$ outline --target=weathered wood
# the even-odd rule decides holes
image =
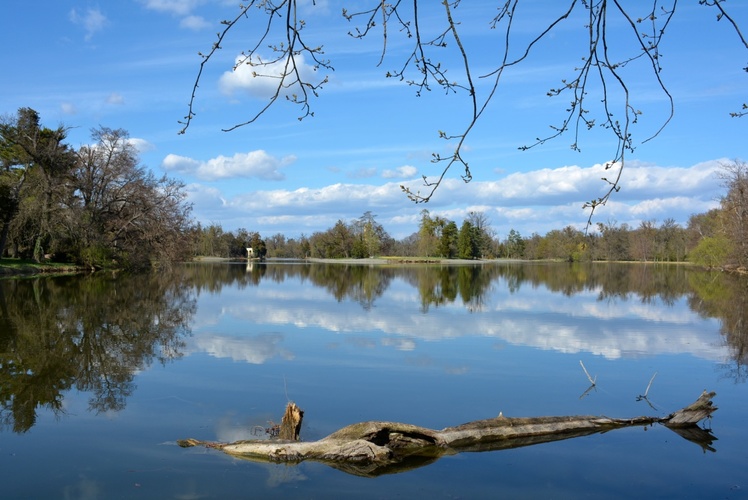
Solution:
[[[303,412],[294,402],[289,402],[286,407],[281,423],[278,437],[282,440],[297,441],[300,439],[300,433],[303,417]]]
[[[714,392],[707,393],[705,390],[698,399],[690,405],[673,413],[664,419],[662,423],[672,428],[683,427],[689,427],[710,416],[717,408],[713,406],[712,398],[717,394]]]
[[[177,442],[182,447],[201,445],[218,449],[233,456],[254,461],[297,463],[306,460],[315,460],[352,474],[370,476],[400,472],[431,463],[442,456],[462,452],[487,451],[514,448],[582,436],[624,427],[663,424],[673,429],[685,438],[696,442],[705,450],[715,451],[710,446],[714,438],[709,432],[699,428],[696,424],[718,409],[711,404],[715,393],[705,391],[694,403],[663,418],[656,417],[612,418],[596,416],[576,416],[509,418],[500,415],[495,418],[480,420],[440,430],[434,430],[409,424],[377,421],[363,422],[345,427],[318,441],[302,442],[292,439],[239,441],[232,443],[213,443],[190,439]],[[295,410],[288,405],[286,413],[299,412],[298,432],[303,414],[294,404]]]

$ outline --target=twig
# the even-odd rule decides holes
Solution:
[[[648,396],[648,392],[651,386],[653,381],[657,374],[657,372],[655,372],[650,380],[648,385],[646,389],[644,394],[644,398],[646,398]]]
[[[584,371],[588,379],[592,385],[592,386],[596,386],[596,375],[594,379],[592,378],[586,369],[582,361],[580,359],[580,364]]]
[[[656,410],[656,407],[649,401],[648,396],[648,392],[657,374],[657,372],[655,372],[651,378],[647,387],[644,394],[637,397],[637,401],[645,400],[649,405],[651,407]]]
[[[596,386],[593,382],[593,385],[589,386],[579,398],[580,400],[587,396],[590,392],[594,390],[596,391]]]

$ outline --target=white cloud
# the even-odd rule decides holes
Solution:
[[[315,188],[282,189],[247,192],[211,190],[195,186],[190,196],[195,216],[204,223],[219,220],[228,231],[246,225],[247,218],[251,217],[254,229],[264,234],[283,233],[290,237],[328,229],[339,219],[349,221],[371,209],[388,232],[396,238],[402,238],[416,231],[422,209],[427,209],[433,214],[453,220],[459,224],[470,210],[484,212],[501,238],[511,229],[517,229],[524,237],[536,232],[540,235],[569,225],[584,230],[590,213],[582,209],[582,204],[600,190],[602,165],[585,168],[576,166],[517,173],[496,181],[473,181],[467,184],[458,179],[446,179],[428,205],[415,205],[403,195],[400,185],[405,184],[417,189],[422,185],[421,181],[339,183]],[[720,162],[716,160],[687,167],[662,167],[631,163],[624,172],[621,192],[614,194],[608,204],[597,210],[593,222],[610,220],[635,226],[645,220],[663,221],[668,217],[685,226],[691,214],[705,212],[717,205],[716,199],[721,189],[716,179],[712,179]],[[170,155],[165,162],[172,170],[195,173],[205,168],[202,162]],[[628,184],[629,167],[635,182]],[[646,184],[639,181],[643,178],[649,179]],[[651,195],[659,189],[660,195]]]
[[[392,170],[385,170],[382,174],[382,178],[410,178],[414,177],[417,173],[417,168],[413,166],[408,165],[404,165]]]
[[[128,142],[140,153],[151,151],[155,149],[155,145],[144,139],[140,138],[130,138]]]
[[[145,8],[164,13],[180,18],[179,25],[181,28],[195,31],[199,31],[210,27],[214,25],[201,16],[192,12],[201,5],[207,2],[204,0],[140,0],[140,2]],[[230,5],[235,8],[233,1]],[[222,2],[228,5],[228,2]]]
[[[223,93],[230,96],[239,92],[246,93],[254,97],[265,98],[270,98],[278,91],[278,87],[281,82],[280,78],[285,74],[284,87],[294,82],[295,77],[292,73],[293,69],[292,62],[286,68],[286,60],[265,63],[266,59],[256,56],[248,61],[244,55],[238,55],[235,60],[236,69],[232,71],[227,71],[220,77],[219,86]],[[317,82],[321,80],[313,66],[306,63],[303,55],[297,55],[295,61],[299,73],[304,82]],[[282,95],[290,95],[299,92],[298,85],[292,85],[282,90]]]
[[[86,31],[85,40],[88,41],[92,38],[94,34],[102,30],[108,23],[106,16],[98,9],[89,8],[84,14],[80,14],[74,9],[70,10],[69,17],[70,21],[78,25],[82,25]]]
[[[148,9],[168,13],[179,16],[184,16],[190,14],[194,8],[204,2],[201,0],[141,0],[141,3]]]
[[[187,175],[191,175],[207,181],[232,178],[248,178],[252,177],[264,180],[283,180],[285,176],[279,169],[292,163],[297,159],[292,155],[281,158],[273,157],[263,150],[257,150],[247,153],[237,153],[232,157],[227,157],[222,155],[204,162],[190,158],[172,154],[167,155],[162,162],[162,166],[165,170]]]
[[[201,167],[201,162],[187,157],[173,154],[169,154],[164,159],[161,166],[166,170],[181,174],[196,175],[197,170]]]
[[[181,19],[180,23],[180,27],[190,29],[196,31],[208,28],[212,25],[202,17],[194,15],[190,15]]]

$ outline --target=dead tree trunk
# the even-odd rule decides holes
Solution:
[[[697,424],[718,409],[711,404],[715,393],[704,392],[694,403],[663,418],[655,417],[613,418],[594,416],[576,416],[509,418],[500,415],[495,418],[480,420],[440,430],[434,430],[409,424],[377,421],[363,422],[347,426],[320,440],[312,442],[297,441],[298,433],[291,439],[238,441],[233,443],[214,443],[190,439],[178,441],[179,446],[186,447],[200,445],[218,449],[233,456],[254,461],[296,463],[306,460],[315,460],[352,474],[370,476],[404,471],[431,463],[442,456],[463,452],[501,450],[582,436],[624,427],[662,424],[673,429],[685,438],[698,443],[703,449],[713,451],[711,444],[714,438],[709,432],[699,428]],[[298,428],[304,413],[294,404],[289,402],[284,420],[289,413],[299,415]]]

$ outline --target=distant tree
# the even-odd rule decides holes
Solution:
[[[512,258],[520,258],[524,257],[525,247],[525,243],[520,233],[514,229],[511,229],[508,234],[505,244],[506,251],[507,257]]]
[[[366,211],[360,218],[353,222],[352,226],[352,230],[356,240],[354,244],[353,256],[357,258],[366,258],[375,256],[380,254],[384,242],[390,238],[381,224],[376,221],[376,216],[370,211]]]
[[[439,242],[439,251],[440,256],[450,259],[458,255],[459,251],[458,244],[459,246],[459,232],[456,224],[454,221],[450,221],[445,224],[442,230]]]
[[[657,229],[655,220],[647,220],[641,222],[638,228],[629,232],[630,242],[630,251],[631,255],[634,260],[643,261],[653,260],[655,256],[655,250]]]
[[[227,240],[224,236],[224,230],[218,222],[214,222],[209,225],[202,228],[198,242],[197,255],[204,256],[228,257],[229,249],[227,245]]]
[[[657,249],[657,260],[671,262],[684,261],[686,254],[686,230],[676,223],[673,218],[666,218],[658,229],[656,237]]]
[[[464,9],[458,9],[461,0],[427,2],[415,0],[411,2],[373,2],[343,12],[344,19],[355,24],[347,33],[356,40],[382,33],[382,51],[376,65],[384,64],[387,49],[396,43],[410,48],[385,76],[401,80],[414,87],[417,95],[435,89],[465,96],[467,115],[456,132],[439,131],[440,137],[455,144],[450,155],[434,154],[432,162],[443,166],[434,179],[424,178],[426,193],[401,187],[414,202],[428,202],[452,166],[459,168],[466,183],[473,175],[464,156],[466,139],[495,98],[500,98],[505,78],[515,67],[527,62],[542,45],[562,33],[569,23],[584,36],[579,45],[570,44],[570,64],[569,72],[547,91],[547,96],[559,98],[560,117],[548,134],[528,136],[535,138],[519,149],[529,149],[565,134],[571,134],[571,148],[579,150],[582,131],[599,127],[611,135],[614,145],[605,168],[612,171],[604,180],[609,186],[605,193],[584,205],[592,210],[606,203],[612,193],[617,191],[627,152],[658,135],[674,114],[674,100],[661,77],[663,58],[659,48],[675,15],[678,0],[635,2],[626,5],[616,0],[579,1],[571,0],[549,3],[548,16],[539,21],[527,0],[486,3],[471,8],[486,8],[485,12],[463,22]],[[224,27],[208,52],[203,54],[181,132],[185,133],[195,116],[195,101],[204,68],[239,24],[247,27],[243,34],[234,34],[235,38],[247,37],[247,48],[235,62],[234,71],[248,71],[254,77],[267,79],[275,89],[269,101],[248,113],[248,119],[225,130],[230,130],[256,122],[276,101],[288,101],[300,107],[300,119],[315,115],[310,104],[329,80],[321,73],[333,70],[333,63],[325,57],[325,49],[318,41],[309,41],[306,35],[312,36],[298,0],[249,1],[241,4],[235,18],[222,21]],[[669,111],[653,135],[635,142],[632,128],[641,113],[630,89],[648,84],[660,93]],[[699,0],[699,4],[709,8],[737,34],[736,42],[748,47],[736,21],[725,9],[724,0]],[[493,68],[472,66],[476,53],[490,47],[497,52]],[[467,43],[477,28],[468,21],[479,18],[490,41],[476,44]],[[745,103],[733,116],[743,116],[748,108]],[[311,64],[314,71],[303,71],[306,64]],[[690,58],[687,64],[699,64]]]
[[[438,216],[432,218],[427,210],[421,210],[421,217],[418,234],[419,238],[418,249],[418,255],[426,257],[439,255],[439,242],[441,238],[442,230],[448,221]]]
[[[738,266],[748,266],[748,163],[736,160],[721,166],[720,178],[727,189],[727,194],[721,199],[720,203],[723,216],[723,226],[725,235],[731,243],[733,251],[730,257]]]
[[[523,240],[524,250],[524,256],[526,259],[535,260],[543,258],[545,251],[546,240],[537,233],[533,233],[530,237]],[[504,255],[508,255],[506,248],[506,244],[503,245],[504,251]]]
[[[480,256],[481,233],[467,218],[460,227],[458,239],[458,254],[461,259],[474,259]]]
[[[569,262],[575,262],[587,259],[585,240],[583,233],[570,225],[561,230],[551,230],[546,234],[545,239],[547,242],[547,252],[545,258],[560,259]]]
[[[488,257],[495,256],[495,253],[492,248],[496,234],[491,225],[489,217],[483,212],[470,211],[466,219],[470,222],[477,232],[478,243],[478,257]]]
[[[629,229],[627,224],[618,225],[616,221],[609,221],[606,223],[597,222],[598,236],[594,258],[598,260],[617,261],[630,260],[629,245],[629,237],[628,233]]]
[[[316,232],[309,238],[310,252],[311,256],[319,258],[351,258],[354,247],[355,239],[349,226],[342,220],[338,220],[333,227],[323,232]]]
[[[267,253],[267,248],[264,240],[263,240],[258,232],[253,232],[248,234],[248,238],[247,243],[253,250],[255,257],[261,260],[265,260]]]
[[[396,242],[392,245],[392,255],[410,257],[418,256],[418,248],[419,236],[418,231]]]
[[[266,239],[266,244],[269,257],[291,257],[290,252],[288,247],[288,243],[285,237],[282,233],[277,233]]]

